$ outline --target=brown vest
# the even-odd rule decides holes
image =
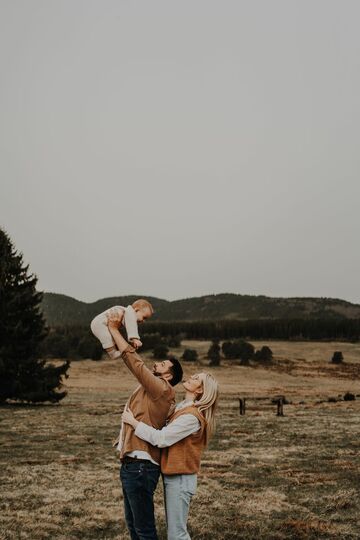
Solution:
[[[198,418],[201,427],[199,431],[186,437],[169,447],[162,449],[161,456],[161,469],[162,473],[167,475],[188,474],[198,473],[200,469],[200,462],[202,450],[205,446],[206,422],[204,417],[195,405],[191,405],[173,413],[170,422],[172,422],[181,415],[188,414],[192,414]]]
[[[175,407],[175,391],[168,381],[160,377],[154,376],[152,372],[147,368],[141,358],[130,345],[122,354],[122,358],[129,369],[135,376],[138,380],[141,386],[133,393],[128,402],[130,408],[136,419],[154,427],[159,430],[164,426],[169,415]],[[122,434],[122,446],[120,454],[121,460],[127,453],[138,450],[147,452],[155,462],[160,463],[160,449],[137,437],[132,426],[124,423]]]

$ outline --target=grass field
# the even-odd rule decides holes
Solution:
[[[189,529],[193,540],[238,539],[360,539],[360,344],[269,342],[275,356],[275,362],[270,367],[244,367],[228,363],[209,370],[205,356],[209,342],[183,342],[182,347],[196,347],[200,354],[199,363],[185,365],[186,375],[206,369],[219,379],[221,390],[217,432],[203,458],[197,493],[190,509]],[[121,409],[136,383],[120,361],[93,362],[89,360],[73,362],[66,384],[70,393],[60,405],[26,406],[7,406],[0,408],[0,468],[1,480],[0,503],[0,539],[63,539],[128,539],[123,519],[122,498],[118,477],[118,458],[111,444],[118,431]],[[166,539],[161,482],[156,492],[156,513],[160,539]],[[276,417],[276,407],[267,400],[251,400],[252,397],[270,397],[283,393],[291,403],[285,406],[285,417]],[[332,366],[328,361],[334,350],[342,350],[346,362],[341,366]],[[355,401],[327,402],[328,398],[343,395],[347,390],[359,396]],[[239,416],[237,397],[248,397],[246,416]],[[253,342],[257,348],[265,343]],[[177,397],[181,399],[182,393],[179,387]]]

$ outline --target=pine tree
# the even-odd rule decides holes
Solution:
[[[41,402],[46,401],[57,402],[65,397],[66,391],[60,391],[62,378],[67,376],[69,361],[59,366],[48,364],[43,360],[38,358],[39,347],[47,332],[40,306],[43,294],[36,291],[37,277],[29,272],[29,266],[24,264],[22,254],[17,252],[6,232],[0,228],[0,403],[9,399],[31,402]]]

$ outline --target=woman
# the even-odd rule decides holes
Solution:
[[[202,450],[207,444],[214,430],[215,424],[214,415],[218,398],[218,383],[210,373],[200,373],[192,376],[183,383],[186,392],[184,400],[178,404],[167,425],[163,428],[158,430],[142,422],[137,421],[129,409],[125,410],[122,416],[123,422],[132,425],[135,430],[135,435],[153,445],[163,449],[161,456],[161,470],[163,475],[165,496],[165,505],[168,534],[168,540],[189,540],[190,536],[187,530],[187,520],[191,498],[195,494]]]

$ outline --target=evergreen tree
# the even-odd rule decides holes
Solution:
[[[57,391],[61,386],[62,376],[65,376],[70,363],[66,362],[59,366],[47,365],[44,360],[38,359],[38,352],[42,341],[46,334],[46,327],[40,308],[42,294],[36,291],[37,277],[29,272],[29,266],[24,265],[22,254],[17,252],[5,231],[0,228],[0,403],[10,399],[32,402],[41,402],[46,401],[57,402],[66,396],[66,391]]]

